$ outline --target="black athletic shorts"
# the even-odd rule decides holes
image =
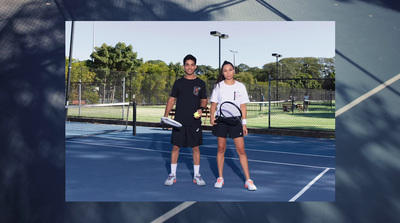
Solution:
[[[201,121],[197,121],[193,122],[189,123],[191,124],[184,125],[180,128],[173,127],[171,138],[171,143],[174,145],[181,147],[193,147],[198,146],[203,144],[203,137],[201,125]]]
[[[243,137],[243,127],[240,121],[238,121],[236,125],[232,126],[222,122],[218,122],[218,124],[213,126],[212,129],[212,134],[218,137],[220,137],[227,138],[229,134],[229,138],[232,138]]]

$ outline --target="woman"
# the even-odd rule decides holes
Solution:
[[[233,64],[225,60],[222,66],[222,68],[212,93],[210,100],[211,104],[210,113],[210,122],[213,126],[212,134],[217,136],[218,145],[217,160],[219,176],[214,186],[216,188],[221,188],[224,184],[223,174],[224,158],[226,147],[227,137],[233,138],[242,168],[246,179],[245,186],[248,190],[258,190],[250,178],[247,157],[244,146],[244,136],[248,134],[246,119],[247,113],[246,104],[249,100],[245,85],[235,80],[234,77],[235,72]],[[216,123],[216,116],[220,116],[220,112],[217,108],[217,104],[219,105],[226,101],[230,101],[240,107],[242,114],[242,121],[238,120],[236,124],[231,125],[221,122]]]

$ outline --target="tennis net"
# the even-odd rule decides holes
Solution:
[[[113,103],[111,104],[102,104],[80,105],[67,105],[66,108],[67,115],[66,122],[66,139],[90,136],[114,132],[127,130],[130,125],[135,127],[136,107],[134,103]]]

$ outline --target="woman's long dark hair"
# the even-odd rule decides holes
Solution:
[[[214,89],[218,83],[219,84],[222,80],[225,80],[225,78],[223,74],[223,67],[228,64],[232,66],[234,69],[234,65],[230,62],[228,61],[224,61],[224,63],[222,64],[220,72],[215,84],[214,85]]]

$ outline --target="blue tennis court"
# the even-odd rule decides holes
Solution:
[[[244,176],[233,141],[228,138],[224,170],[224,177],[225,183],[222,189],[217,189],[213,187],[218,176],[216,157],[217,148],[216,139],[209,131],[204,131],[204,143],[201,147],[201,161],[200,172],[207,185],[200,187],[193,183],[193,165],[191,148],[181,148],[178,162],[177,175],[177,182],[171,186],[165,186],[164,182],[168,176],[170,169],[170,158],[172,146],[170,143],[171,131],[159,128],[143,127],[137,127],[137,136],[132,136],[132,126],[124,131],[66,140],[66,201],[335,201],[335,140],[327,139],[251,134],[245,137],[245,145],[249,163],[250,175],[257,187],[258,191],[248,191],[244,186]],[[95,124],[75,123],[74,126],[82,124],[82,129],[92,128]]]

